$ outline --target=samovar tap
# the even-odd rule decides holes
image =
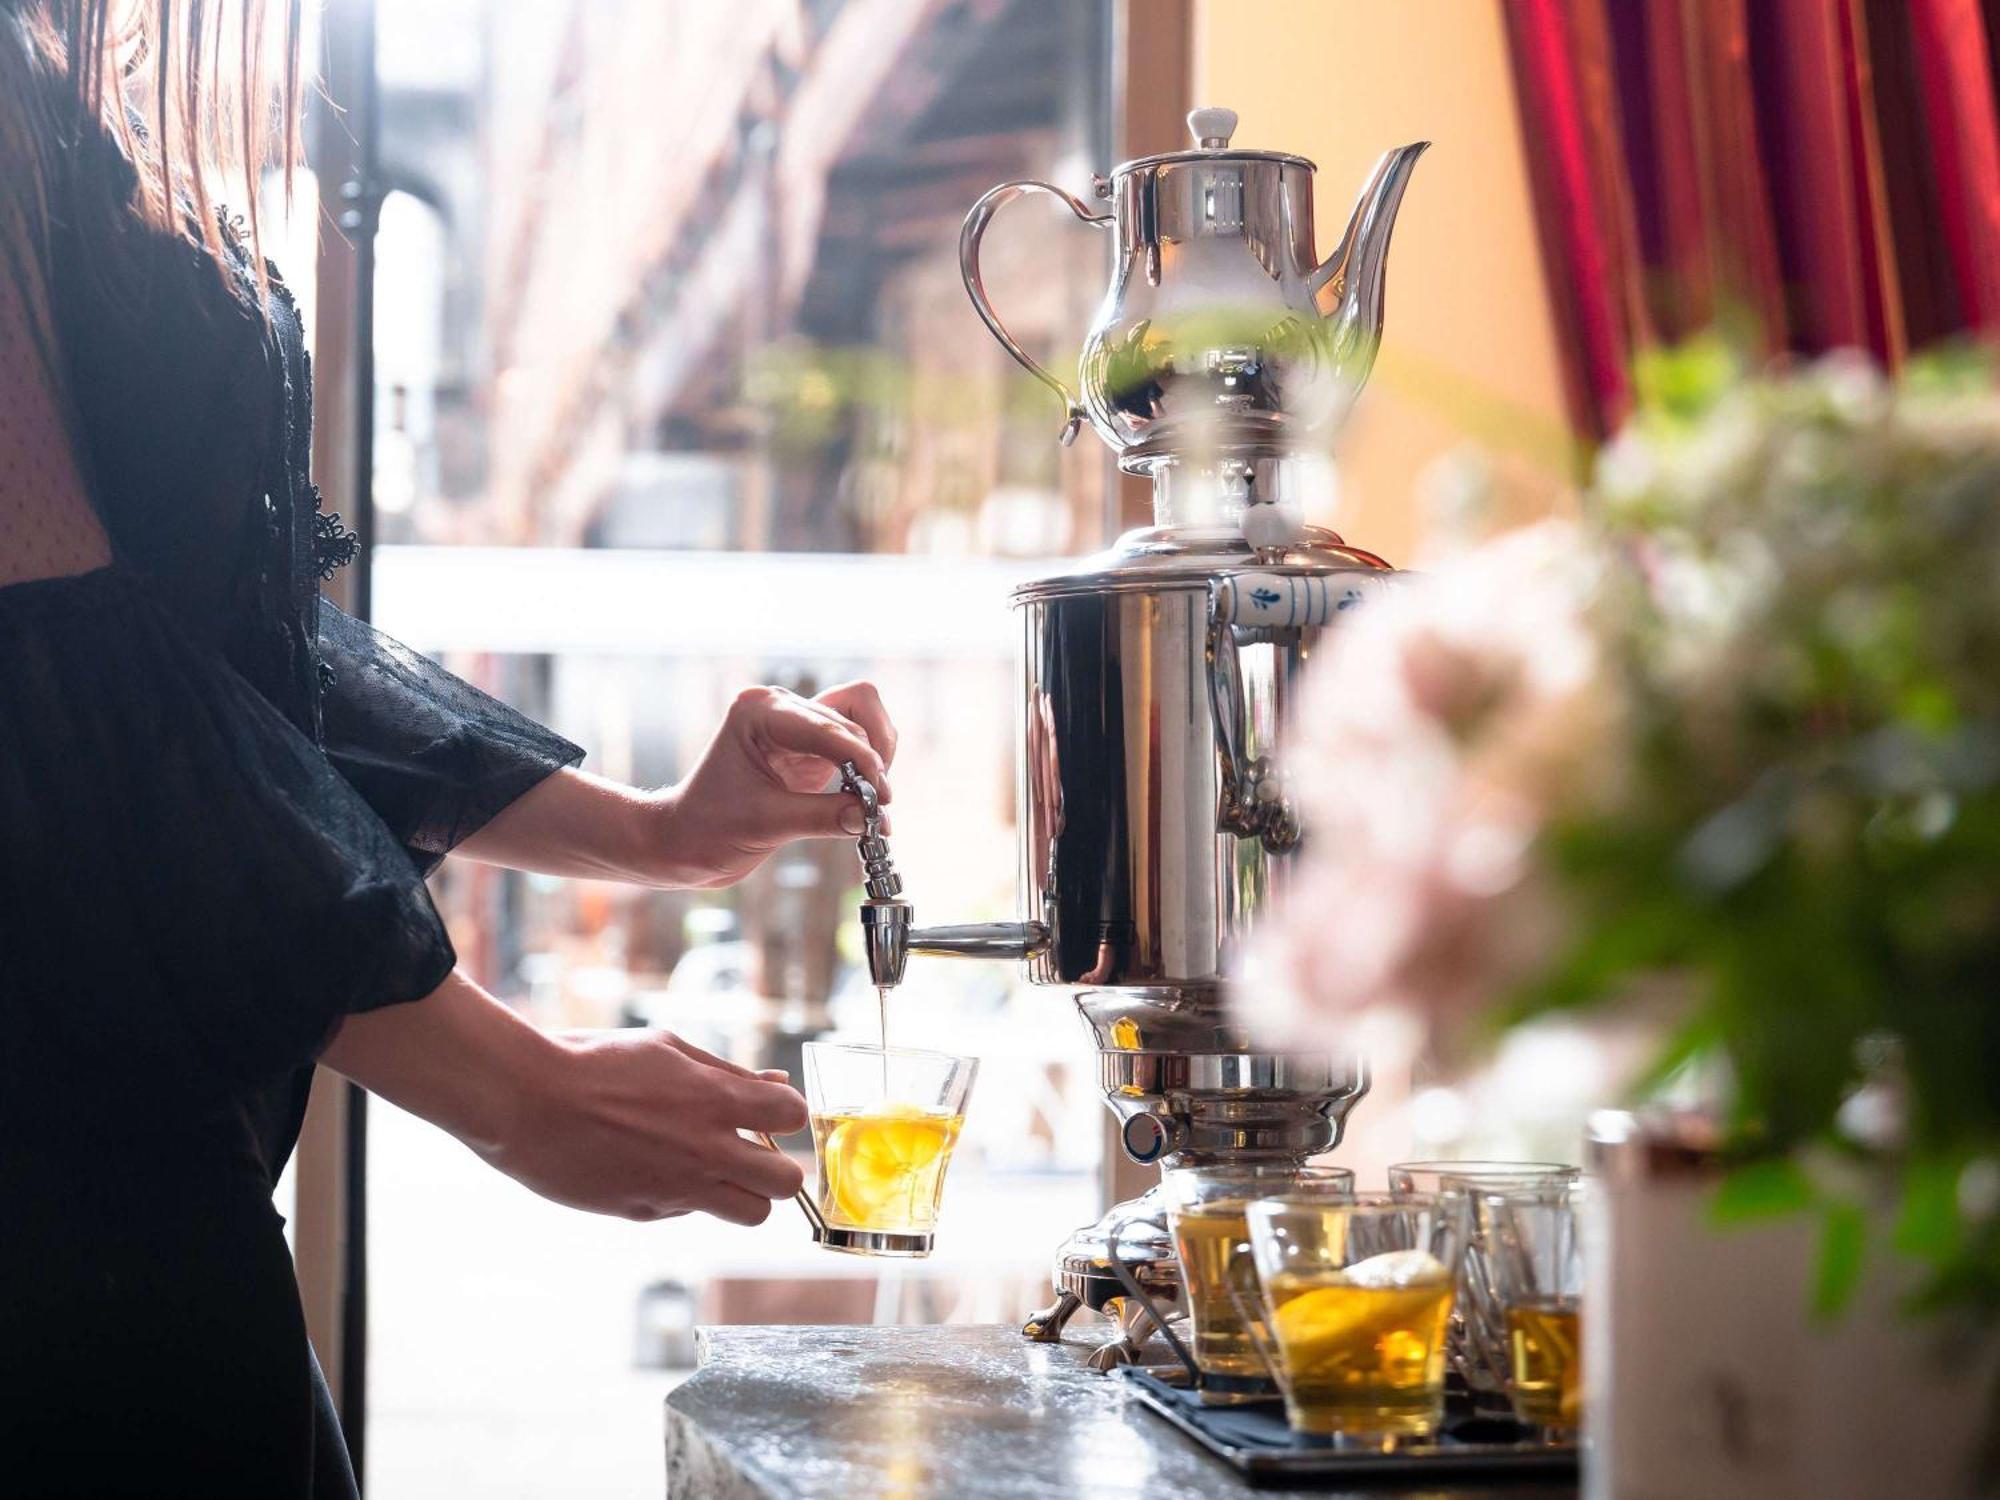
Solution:
[[[1023,961],[1048,946],[1048,929],[1039,922],[970,923],[921,928],[913,926],[913,907],[901,898],[902,884],[880,826],[881,818],[877,791],[851,761],[841,765],[841,787],[861,801],[865,826],[856,848],[863,868],[865,897],[860,912],[865,954],[872,983],[880,990],[900,985],[910,953]]]

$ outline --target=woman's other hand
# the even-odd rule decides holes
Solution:
[[[645,1222],[696,1211],[748,1226],[767,1219],[773,1201],[799,1192],[805,1178],[797,1162],[739,1134],[739,1130],[781,1135],[803,1130],[808,1122],[806,1102],[779,1074],[753,1074],[666,1032],[607,1031],[556,1037],[560,1052],[503,1139],[486,1154],[491,1164],[548,1199],[576,1208]]]
[[[840,763],[852,760],[885,804],[892,798],[887,772],[895,754],[896,733],[876,689],[865,681],[836,686],[809,699],[776,687],[757,687],[740,693],[692,772],[679,784],[657,795],[660,883],[697,888],[721,887],[741,879],[780,846],[800,838],[857,836],[862,832],[860,803],[836,785]]]
[[[455,1135],[482,1158],[543,1196],[578,1209],[649,1220],[698,1210],[745,1225],[764,1221],[772,1200],[792,1195],[804,1180],[798,1164],[737,1132],[789,1134],[808,1125],[806,1102],[777,1075],[752,1074],[668,1033],[627,1030],[550,1035],[539,1030],[456,970],[436,991],[418,1003],[390,1005],[346,1017],[322,1055],[321,1063]]]

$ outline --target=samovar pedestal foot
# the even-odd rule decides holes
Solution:
[[[1123,1326],[1121,1335],[1098,1346],[1086,1356],[1087,1367],[1101,1373],[1126,1365],[1142,1363],[1146,1343],[1155,1333],[1156,1325],[1149,1313],[1128,1301],[1114,1301],[1102,1310],[1115,1314]],[[1084,1299],[1070,1290],[1061,1290],[1054,1304],[1031,1315],[1021,1328],[1023,1337],[1034,1342],[1059,1343],[1069,1322],[1085,1305]]]
[[[1085,1361],[1088,1368],[1100,1374],[1125,1366],[1144,1363],[1145,1345],[1153,1336],[1158,1326],[1149,1314],[1128,1302],[1121,1310],[1122,1336],[1107,1341],[1090,1352]]]
[[[1142,1363],[1142,1348],[1156,1331],[1155,1319],[1144,1304],[1147,1297],[1170,1318],[1182,1302],[1178,1264],[1166,1229],[1164,1208],[1157,1187],[1141,1198],[1116,1206],[1095,1224],[1077,1230],[1057,1253],[1053,1279],[1058,1295],[1052,1305],[1031,1315],[1022,1328],[1023,1336],[1036,1342],[1058,1343],[1066,1326],[1080,1309],[1089,1309],[1117,1321],[1120,1335],[1093,1349],[1086,1358],[1089,1367],[1101,1372],[1126,1364]],[[1141,1288],[1145,1297],[1132,1296],[1132,1286]]]
[[[1068,1323],[1083,1304],[1081,1298],[1069,1290],[1060,1290],[1054,1304],[1032,1314],[1020,1329],[1023,1337],[1031,1341],[1047,1343],[1058,1343]]]
[[[1129,1365],[1135,1365],[1141,1362],[1140,1350],[1134,1347],[1129,1336],[1107,1342],[1097,1347],[1086,1358],[1085,1363],[1093,1372],[1104,1373]]]

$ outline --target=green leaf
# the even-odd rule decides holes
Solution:
[[[1741,372],[1741,361],[1720,336],[1706,333],[1671,348],[1646,351],[1635,360],[1634,376],[1642,407],[1682,420],[1692,420],[1704,414],[1734,386]]]
[[[1901,380],[1910,392],[1932,394],[1979,394],[1991,390],[1996,376],[1995,360],[1992,352],[1983,345],[1970,340],[1958,340],[1934,346],[1912,358],[1906,366]]]
[[[1947,1259],[1960,1244],[1961,1228],[1958,1207],[1958,1183],[1962,1164],[1954,1159],[1932,1155],[1914,1158],[1905,1165],[1902,1206],[1892,1235],[1892,1246],[1900,1254],[1934,1264]]]
[[[1805,1211],[1813,1206],[1817,1197],[1803,1169],[1788,1157],[1748,1162],[1728,1172],[1709,1205],[1710,1224],[1727,1228]]]
[[[1811,1305],[1814,1316],[1827,1321],[1837,1317],[1844,1311],[1860,1281],[1866,1258],[1867,1218],[1861,1205],[1836,1199],[1825,1206]]]

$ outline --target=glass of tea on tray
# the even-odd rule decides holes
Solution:
[[[1267,1370],[1245,1325],[1244,1308],[1256,1304],[1254,1277],[1248,1287],[1231,1288],[1232,1263],[1239,1275],[1251,1270],[1244,1260],[1250,1243],[1245,1211],[1249,1202],[1267,1197],[1352,1196],[1353,1173],[1342,1167],[1272,1163],[1187,1166],[1167,1169],[1162,1175],[1169,1227],[1181,1266],[1193,1335],[1191,1353],[1208,1389],[1220,1394],[1239,1384],[1245,1393],[1269,1391]]]
[[[1478,1402],[1489,1411],[1506,1409],[1509,1360],[1508,1334],[1493,1285],[1485,1194],[1564,1185],[1578,1180],[1578,1168],[1563,1163],[1501,1160],[1407,1161],[1388,1168],[1391,1195],[1465,1196],[1470,1204],[1469,1233],[1447,1345],[1448,1362]]]
[[[1260,1200],[1246,1209],[1253,1253],[1271,1345],[1270,1356],[1294,1429],[1381,1446],[1434,1436],[1443,1419],[1446,1335],[1470,1213],[1463,1196],[1361,1196],[1344,1201],[1306,1198]]]
[[[1507,1392],[1517,1418],[1558,1440],[1573,1439],[1582,1423],[1581,1327],[1583,1260],[1579,1231],[1583,1184],[1571,1182],[1481,1194],[1478,1208],[1486,1226],[1488,1259],[1506,1333],[1508,1360]]]
[[[805,1079],[817,1173],[814,1237],[826,1247],[848,1252],[892,1256],[922,1256],[930,1254],[946,1172],[962,1127],[966,1104],[977,1069],[977,1059],[911,1049],[815,1042],[804,1046]]]

